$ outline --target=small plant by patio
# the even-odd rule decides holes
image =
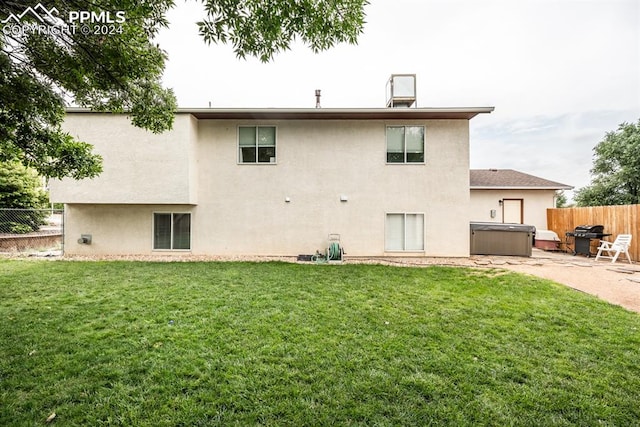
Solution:
[[[502,271],[439,267],[411,268],[364,265],[323,266],[270,263],[53,262],[0,260],[0,425],[15,426],[41,424],[55,412],[52,422],[62,425],[190,425],[458,425],[637,425],[640,421],[640,316],[547,281]]]

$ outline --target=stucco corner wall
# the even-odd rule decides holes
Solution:
[[[196,207],[189,205],[111,205],[66,204],[65,209],[64,249],[65,255],[79,255],[83,256],[102,255],[146,255],[153,254],[153,212],[193,212]],[[91,235],[91,244],[81,244],[77,241],[83,235]],[[167,251],[154,251],[159,254],[167,254]]]
[[[190,114],[176,114],[173,130],[158,135],[133,126],[130,122],[130,117],[124,114],[68,113],[62,127],[73,136],[94,146],[94,152],[103,157],[103,172],[96,178],[78,181],[68,178],[61,180],[50,180],[51,201],[62,203],[131,204],[150,203],[176,203],[197,204],[197,193],[196,182],[191,179],[197,172],[197,158],[195,152],[196,127]]]

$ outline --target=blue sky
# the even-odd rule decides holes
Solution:
[[[640,2],[635,0],[372,0],[366,10],[367,23],[357,46],[343,45],[315,55],[302,44],[264,64],[256,59],[237,60],[230,46],[207,45],[198,37],[195,22],[204,16],[200,3],[178,1],[176,8],[169,13],[170,28],[162,31],[157,41],[169,56],[164,78],[165,85],[174,89],[181,107],[276,107],[315,107],[314,89],[322,89],[322,107],[385,107],[385,82],[392,73],[415,73],[417,77],[417,98],[419,107],[452,107],[495,106],[495,113],[476,117],[471,122],[471,168],[511,168],[578,187],[589,184],[593,148],[606,134],[623,122],[637,122],[640,117]]]

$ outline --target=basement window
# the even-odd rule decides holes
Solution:
[[[386,215],[385,234],[385,251],[424,251],[424,214],[420,213],[389,213]]]
[[[387,155],[386,163],[425,163],[425,130],[424,126],[388,126],[386,129]]]
[[[276,163],[276,128],[273,126],[239,126],[238,131],[239,163],[243,164],[268,163]]]
[[[190,250],[191,224],[191,213],[154,213],[154,229],[153,250]]]

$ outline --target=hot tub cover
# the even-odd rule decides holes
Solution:
[[[493,231],[516,232],[527,232],[536,233],[536,228],[532,225],[523,224],[507,223],[478,222],[471,222],[470,227],[472,231]]]

